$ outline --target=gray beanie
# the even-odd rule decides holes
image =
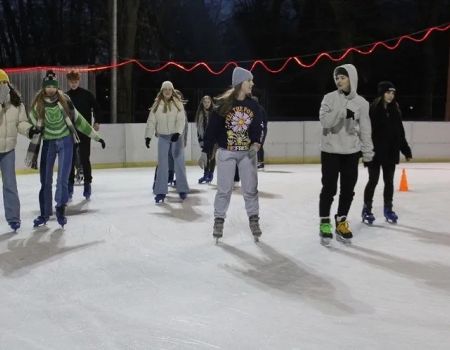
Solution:
[[[249,71],[243,68],[239,67],[235,67],[232,74],[232,86],[235,87],[245,81],[251,79],[253,79],[253,74]]]

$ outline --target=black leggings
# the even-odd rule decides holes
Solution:
[[[388,164],[380,163],[374,160],[368,166],[369,179],[364,192],[364,203],[370,208],[372,207],[372,203],[375,189],[379,180],[380,172],[381,167],[383,171],[384,189],[383,195],[384,201],[384,206],[388,207],[392,210],[393,194],[394,191],[393,182],[395,171],[395,164]]]
[[[340,178],[340,188],[339,201],[337,213],[338,216],[347,216],[354,196],[354,188],[356,184],[358,176],[358,165],[360,154],[359,152],[351,154],[337,154],[321,152],[322,186],[319,203],[319,213],[320,217],[329,217],[331,207],[334,197],[337,192],[337,184],[339,176]]]

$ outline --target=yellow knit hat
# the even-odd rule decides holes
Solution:
[[[0,82],[5,82],[3,81],[9,82],[9,78],[7,74],[4,70],[0,69]]]

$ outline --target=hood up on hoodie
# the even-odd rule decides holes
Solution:
[[[349,94],[345,96],[349,100],[354,98],[357,95],[358,77],[357,71],[354,65],[350,64],[345,64],[335,68],[333,72],[333,79],[335,82],[335,78],[337,69],[342,68],[346,70],[348,74],[350,82],[350,92]]]

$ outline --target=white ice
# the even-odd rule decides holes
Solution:
[[[120,349],[450,349],[450,164],[400,164],[394,183],[398,187],[402,167],[406,167],[410,191],[394,193],[395,209],[400,217],[397,225],[386,223],[382,217],[382,179],[377,187],[374,210],[377,219],[371,227],[360,222],[363,189],[367,179],[367,171],[361,166],[355,197],[349,218],[355,236],[351,248],[334,241],[330,250],[318,244],[318,200],[320,189],[320,165],[267,165],[266,172],[259,173],[262,238],[258,245],[254,243],[249,230],[243,199],[238,190],[233,193],[222,242],[215,246],[212,236],[214,185],[199,185],[200,169],[188,166],[188,177],[193,192],[183,204],[173,191],[164,205],[155,205],[151,191],[154,168],[94,170],[93,198],[88,202],[83,200],[81,187],[76,187],[74,200],[68,208],[68,223],[62,231],[54,218],[40,229],[32,229],[32,219],[38,215],[38,175],[18,175],[23,227],[14,235],[2,217],[0,225],[0,349],[16,350]]]

